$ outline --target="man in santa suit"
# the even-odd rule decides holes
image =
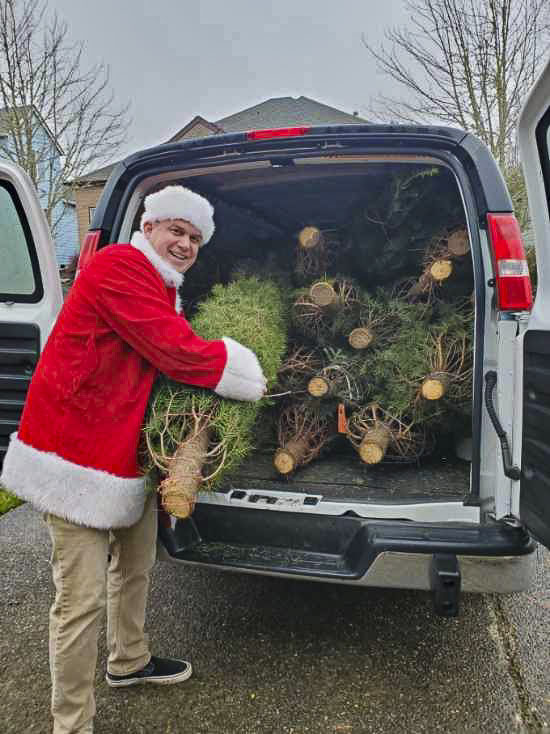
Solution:
[[[159,371],[179,382],[210,389],[226,398],[257,402],[265,392],[266,382],[255,354],[232,339],[206,340],[195,334],[181,312],[177,288],[214,231],[213,208],[205,198],[181,186],[169,186],[146,197],[140,232],[134,233],[130,244],[112,244],[99,251],[76,279],[41,356],[30,387],[18,433],[12,435],[1,478],[2,485],[43,512],[53,541],[52,564],[56,595],[50,614],[50,657],[54,734],[91,734],[95,709],[93,686],[97,655],[98,630],[103,610],[107,606],[109,654],[106,681],[114,687],[145,683],[177,683],[191,676],[190,662],[152,656],[143,627],[150,572],[155,558],[157,520],[155,495],[147,496],[137,460],[140,429],[154,379]]]

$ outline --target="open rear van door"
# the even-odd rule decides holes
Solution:
[[[522,342],[518,351],[518,377],[522,386],[518,393],[522,425],[521,476],[518,493],[512,498],[512,514],[519,518],[533,536],[547,547],[550,547],[550,60],[530,93],[520,116],[519,129],[520,152],[525,175],[536,248],[538,285],[535,303],[525,330],[519,338]]]
[[[0,467],[7,448],[10,434],[17,429],[29,384],[40,353],[62,305],[62,294],[54,247],[45,216],[41,208],[37,193],[28,175],[14,164],[0,160]]]

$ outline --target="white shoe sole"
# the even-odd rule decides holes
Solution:
[[[146,684],[169,685],[175,684],[186,680],[191,677],[193,671],[190,663],[186,669],[186,670],[179,674],[168,676],[152,676],[144,678],[132,678],[119,681],[115,681],[111,679],[106,675],[105,679],[110,687],[125,687],[133,685]]]

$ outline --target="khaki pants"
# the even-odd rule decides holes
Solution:
[[[50,613],[50,667],[52,683],[52,712],[54,719],[54,734],[92,734],[95,710],[94,682],[98,650],[98,633],[105,606],[107,610],[108,671],[113,674],[122,675],[137,671],[148,663],[150,656],[147,637],[144,632],[145,611],[151,570],[155,560],[157,523],[156,499],[154,495],[147,500],[142,518],[134,526],[108,531],[79,526],[52,515],[45,515],[53,545],[51,561],[56,594]]]

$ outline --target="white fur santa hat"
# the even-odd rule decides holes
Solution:
[[[203,237],[202,245],[206,244],[211,238],[215,229],[213,218],[214,209],[207,199],[193,191],[180,185],[170,185],[145,197],[145,210],[142,215],[140,227],[142,231],[146,222],[162,221],[168,219],[183,219],[189,222],[199,229]]]

